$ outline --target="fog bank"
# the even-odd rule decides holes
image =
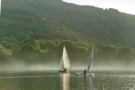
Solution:
[[[0,71],[26,71],[41,70],[47,70],[45,71],[50,70],[58,70],[59,68],[59,64],[53,63],[43,64],[45,63],[32,64],[24,63],[16,61],[7,63],[3,64],[0,64]],[[116,64],[111,64],[113,65],[93,65],[92,67],[92,71],[99,70],[103,71],[106,70],[110,70],[108,71],[112,70],[116,70],[115,71],[119,70],[126,71],[135,71],[135,66],[132,65],[126,66],[118,64],[114,65]],[[83,70],[87,69],[87,66],[89,65],[82,65],[76,64],[78,65],[72,64],[71,65],[72,69],[70,70]]]

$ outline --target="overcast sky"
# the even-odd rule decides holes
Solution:
[[[69,3],[73,3],[81,5],[89,5],[102,8],[104,9],[107,8],[111,8],[118,9],[118,11],[123,12],[130,14],[131,14],[135,15],[135,0],[62,0]]]
[[[1,9],[1,0],[0,1],[0,11]]]

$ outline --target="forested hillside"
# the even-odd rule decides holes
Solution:
[[[135,20],[135,16],[131,15],[126,15],[128,14],[121,13],[114,9],[107,9],[105,10],[98,8],[90,6],[80,6],[63,2],[60,0],[16,0],[5,0],[3,1],[2,2],[2,16],[9,15],[10,15],[11,12],[14,13],[13,11],[13,8],[18,9],[19,12],[20,11],[22,11],[19,9],[27,10],[27,13],[28,17],[35,14],[39,15],[42,20],[47,20],[56,25],[59,26],[69,29],[76,32],[82,33],[91,37],[113,44],[122,46],[135,47],[135,42],[134,44],[135,39],[135,35],[134,37],[135,31],[135,24],[134,26]],[[10,14],[7,10],[6,12],[7,8],[10,12]],[[16,16],[13,14],[14,15],[10,17],[14,17]],[[16,10],[15,12],[17,12],[18,11]],[[31,18],[34,17],[33,15]]]
[[[10,60],[17,60],[26,63],[55,62],[59,63],[61,57],[63,44],[65,45],[70,58],[72,63],[77,62],[84,64],[86,64],[88,59],[89,59],[89,55],[91,51],[92,46],[96,40],[95,57],[95,65],[104,64],[108,65],[113,63],[111,62],[118,63],[123,63],[123,65],[126,65],[128,59],[130,65],[134,65],[135,61],[135,55],[132,48],[135,48],[135,38],[134,33],[135,35],[135,25],[134,27],[135,20],[135,16],[125,14],[121,13],[114,9],[102,10],[104,9],[97,8],[90,6],[79,6],[72,4],[68,4],[59,0],[2,0],[2,14],[0,17],[0,63],[4,63]]]
[[[121,13],[114,9],[107,9],[105,10],[98,8],[90,6],[80,6],[72,4],[68,4],[59,0],[38,0],[40,1],[34,0],[13,0],[12,3],[13,3],[17,6],[37,13],[44,17],[48,20],[52,22],[57,25],[70,29],[74,31],[86,34],[89,36],[96,38],[99,40],[101,40],[112,43],[113,44],[121,45],[130,47],[134,47],[135,46],[134,42],[135,38],[134,33],[135,35],[135,25],[134,27],[135,20],[135,16],[131,15],[126,15],[128,14]],[[2,6],[8,6],[6,5],[2,4],[4,5]],[[5,1],[2,2],[6,2],[6,0]],[[10,3],[9,0],[8,3]]]

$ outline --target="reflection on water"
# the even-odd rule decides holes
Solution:
[[[135,86],[132,88],[128,90],[135,90]]]
[[[88,77],[90,76],[86,77],[87,78],[88,90],[95,90],[93,88],[92,77]]]
[[[121,73],[112,72],[114,73],[106,72],[94,72],[94,77],[89,77],[91,76],[85,77],[78,77],[74,75],[76,72],[76,71],[69,73],[67,73],[59,74],[58,71],[36,71],[32,72],[24,72],[8,73],[0,72],[0,90],[135,90],[135,73],[127,73],[119,72]]]
[[[70,90],[70,73],[60,73],[61,78],[62,82],[61,86],[62,84],[62,90]]]

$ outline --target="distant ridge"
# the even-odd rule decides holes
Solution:
[[[88,37],[90,37],[94,38],[100,41],[102,41],[120,46],[124,46],[133,47],[135,46],[134,40],[135,42],[135,24],[134,26],[135,20],[135,16],[122,13],[121,14],[118,10],[110,8],[110,9],[103,10],[103,9],[90,6],[80,6],[72,4],[66,3],[60,0],[37,0],[39,1],[33,0],[34,1],[28,0],[24,0],[20,1],[16,0],[4,0],[2,3],[2,9],[10,10],[12,8],[13,12],[14,11],[14,9],[19,8],[38,14],[41,18],[44,18],[49,22],[57,26],[59,26],[68,29],[77,33],[83,34],[85,36],[89,36],[86,38],[92,39]],[[13,18],[13,17],[8,16],[5,18],[9,19]],[[2,27],[5,29],[8,27],[4,26]],[[8,12],[4,12],[3,10],[3,13],[8,14]],[[13,13],[17,13],[17,11],[16,11]],[[84,37],[79,37],[82,38]]]

